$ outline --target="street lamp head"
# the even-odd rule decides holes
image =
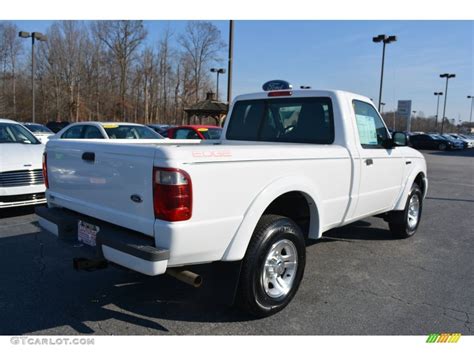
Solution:
[[[221,68],[211,68],[210,71],[214,73],[214,72],[219,74],[223,74],[227,71],[225,69]]]
[[[443,95],[443,92],[435,92],[434,95],[439,96]]]
[[[384,40],[385,43],[389,43],[397,41],[397,37],[393,35],[389,36],[387,36],[389,37]]]
[[[455,74],[445,73],[444,74],[440,74],[440,78],[447,78],[447,79],[456,77],[456,75]]]
[[[19,37],[23,38],[27,38],[31,37],[31,34],[29,32],[21,31],[19,33]]]
[[[46,36],[39,32],[33,32],[32,35],[36,40],[41,41],[45,41],[47,40]]]
[[[388,38],[387,37],[385,34],[381,34],[377,36],[372,39],[374,43],[376,43],[384,41]]]
[[[468,95],[467,98],[470,99],[474,98],[474,96]]]

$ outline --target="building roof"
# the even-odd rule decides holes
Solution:
[[[212,93],[208,93],[207,98],[204,100],[196,103],[183,110],[189,115],[206,116],[211,116],[223,114],[226,114],[228,110],[228,104],[215,100]]]

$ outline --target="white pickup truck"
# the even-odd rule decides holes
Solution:
[[[390,134],[370,99],[350,92],[326,90],[293,90],[285,81],[268,82],[263,92],[238,96],[231,105],[221,139],[217,141],[172,141],[122,143],[49,140],[44,157],[44,169],[48,207],[36,209],[41,226],[65,240],[69,238],[94,247],[100,258],[75,260],[77,268],[93,268],[106,261],[148,275],[170,274],[189,283],[200,284],[199,276],[186,269],[198,264],[238,262],[237,303],[247,311],[258,316],[267,316],[284,308],[297,292],[305,267],[305,240],[321,238],[323,232],[374,215],[384,218],[395,237],[411,237],[417,230],[428,185],[425,159],[419,152],[407,146],[407,136],[401,132]]]

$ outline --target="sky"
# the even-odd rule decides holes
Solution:
[[[449,81],[446,115],[449,119],[468,121],[471,109],[467,95],[474,95],[474,21],[326,21],[322,20],[306,21],[276,21],[272,20],[244,21],[234,21],[233,97],[240,94],[260,91],[263,83],[272,79],[283,79],[289,81],[296,88],[302,85],[308,85],[315,89],[338,89],[350,91],[370,97],[377,103],[379,92],[382,44],[372,42],[372,37],[380,34],[397,35],[397,42],[388,44],[386,48],[385,69],[382,102],[386,103],[385,111],[396,109],[397,100],[412,100],[412,108],[428,117],[436,115],[436,102],[435,91],[445,91],[445,79],[438,78],[441,73],[455,73],[457,77]],[[147,45],[156,46],[166,28],[172,29],[174,40],[185,29],[186,21],[148,21],[144,22],[148,32]],[[14,21],[23,31],[45,31],[52,21]],[[221,32],[223,41],[228,42],[229,21],[212,21]],[[221,74],[219,90],[223,98],[226,93],[226,76]],[[227,53],[223,51],[222,62],[213,65],[227,68]],[[439,106],[441,117],[444,100],[443,96]]]

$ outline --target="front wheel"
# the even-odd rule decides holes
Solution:
[[[416,233],[421,217],[423,202],[422,192],[419,186],[414,182],[408,197],[404,211],[392,211],[389,220],[389,227],[393,236],[397,238],[407,238],[412,236]]]
[[[238,294],[238,304],[246,311],[258,317],[265,317],[280,311],[289,303],[296,293],[304,273],[305,263],[305,241],[301,230],[291,219],[276,215],[264,215],[259,221],[249,244],[242,266]]]
[[[438,145],[438,149],[442,151],[445,151],[447,149],[447,145],[443,143],[442,143]]]

